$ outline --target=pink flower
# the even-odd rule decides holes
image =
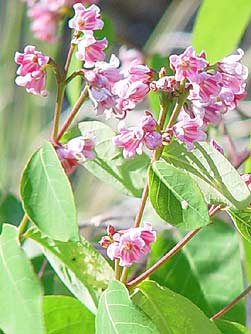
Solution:
[[[120,237],[119,246],[119,250],[120,266],[131,266],[134,262],[138,262],[142,260],[142,259],[145,254],[145,243],[143,239],[141,238],[141,234],[139,230],[135,229],[131,229],[126,232]]]
[[[113,86],[112,91],[112,92],[119,97],[124,99],[128,99],[134,102],[139,102],[143,100],[146,95],[149,91],[149,85],[141,81],[136,81],[131,83],[128,79],[128,78],[116,82]]]
[[[152,230],[152,227],[151,223],[147,222],[143,222],[144,226],[139,228],[141,232],[140,237],[144,240],[145,244],[145,245],[150,246],[150,244],[156,240],[156,232]]]
[[[220,73],[216,72],[215,74],[210,74],[205,72],[201,72],[203,73],[198,74],[196,80],[196,84],[194,84],[194,90],[189,94],[195,94],[195,96],[200,97],[203,101],[207,101],[212,96],[216,96],[220,93],[221,89],[221,81],[222,77]]]
[[[16,51],[15,58],[15,62],[20,65],[17,71],[18,76],[16,79],[16,85],[22,86],[26,88],[27,92],[34,94],[40,94],[44,96],[48,95],[45,89],[46,79],[46,72],[42,69],[44,65],[48,64],[49,60],[49,57],[36,50],[34,46],[28,46],[25,47],[23,54]]]
[[[156,125],[156,121],[155,121],[150,113],[146,111],[146,116],[140,122],[139,127],[134,127],[126,128],[124,122],[120,122],[119,127],[120,135],[113,138],[113,143],[119,147],[123,147],[123,156],[128,159],[133,159],[136,153],[138,154],[142,154],[144,144],[149,150],[154,150],[162,144],[162,138],[161,134],[154,130]]]
[[[153,70],[148,67],[147,65],[143,65],[139,64],[135,65],[134,64],[129,68],[128,73],[129,71],[129,81],[131,82],[140,81],[145,83],[149,83],[151,80],[153,76]]]
[[[101,88],[91,87],[89,90],[89,95],[90,99],[92,102],[97,115],[101,115],[102,114],[106,111],[108,111],[113,108],[115,107],[115,101],[114,97],[110,92],[109,90],[105,88]]]
[[[91,132],[87,132],[86,136],[80,136],[72,139],[66,144],[59,146],[56,150],[59,158],[67,174],[71,174],[79,164],[84,163],[88,159],[94,159],[96,155],[93,151],[95,144],[95,138]]]
[[[243,57],[244,53],[242,49],[237,49],[238,55],[232,55],[225,57],[217,63],[218,65],[218,69],[221,73],[225,73],[234,76],[234,77],[239,79],[246,80],[248,76],[248,69],[246,66],[242,65],[240,61]]]
[[[31,73],[35,71],[40,71],[42,66],[47,64],[49,62],[49,58],[47,55],[43,55],[40,51],[36,51],[35,47],[30,45],[29,45],[25,47],[24,52],[23,54],[18,52],[16,52],[15,57],[15,62],[21,66],[17,69],[17,74],[23,76],[27,74],[27,73]]]
[[[82,38],[78,40],[78,51],[76,54],[77,58],[81,60],[85,61],[85,67],[88,68],[94,66],[95,62],[98,61],[103,61],[105,58],[105,54],[103,50],[108,46],[108,42],[106,38],[104,38],[101,40],[96,40],[92,32],[88,32],[88,34],[86,33]]]
[[[138,262],[142,261],[142,258],[145,257],[150,250],[151,243],[156,240],[156,232],[152,230],[152,226],[150,223],[144,222],[144,226],[136,228],[131,228],[125,231],[119,231],[114,233],[107,236],[102,237],[100,243],[102,247],[107,248],[107,254],[112,260],[117,259],[121,260],[119,261],[120,266],[131,266],[134,262]]]
[[[173,131],[177,138],[182,141],[186,144],[188,149],[191,150],[194,148],[193,142],[197,141],[202,141],[206,140],[206,134],[202,129],[203,124],[203,120],[201,118],[197,117],[193,119],[187,114],[185,112],[183,115],[183,120],[177,123],[173,126]]]
[[[104,24],[104,23],[100,18],[100,9],[99,7],[95,5],[91,5],[90,7],[86,8],[80,3],[76,3],[73,7],[75,11],[75,15],[69,22],[69,27],[78,31],[82,31],[83,32],[89,30],[94,31],[92,30],[102,29]]]
[[[109,63],[107,62],[96,62],[95,64],[95,68],[92,70],[86,70],[85,73],[85,77],[92,86],[95,86],[101,88],[106,88],[110,90],[111,90],[112,85],[123,78],[122,74],[118,68],[119,66],[119,62],[118,58],[114,55],[112,55]]]
[[[120,135],[117,136],[113,138],[113,142],[116,146],[121,147],[123,147],[123,156],[127,159],[133,159],[136,153],[141,154],[142,154],[144,131],[141,129],[137,127],[126,128],[124,122],[120,122],[119,127]]]
[[[184,52],[183,54],[179,55],[174,55],[170,56],[170,65],[172,69],[176,72],[175,74],[175,78],[177,81],[181,81],[185,78],[189,79],[191,81],[196,81],[198,73],[205,68],[208,64],[204,57],[200,55],[196,56],[195,51],[192,47],[188,47]]]
[[[132,83],[128,83],[127,98],[135,102],[139,102],[143,100],[149,91],[149,86],[146,84],[140,81],[136,81]]]

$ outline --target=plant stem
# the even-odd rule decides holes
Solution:
[[[190,239],[198,233],[201,229],[201,227],[192,230],[185,235],[178,243],[161,258],[153,265],[140,275],[136,278],[128,283],[127,286],[129,287],[133,287],[145,279],[156,270],[169,259],[174,255],[187,244]],[[219,205],[217,206],[212,206],[209,210],[209,216],[211,217],[223,207]]]
[[[64,74],[65,78],[69,69],[70,63],[75,49],[76,45],[75,43],[71,43],[71,44],[67,57],[64,69]]]
[[[28,214],[25,214],[22,219],[18,228],[18,232],[19,240],[20,240],[21,235],[25,229],[28,223],[29,219],[27,215]]]
[[[121,275],[120,280],[122,283],[126,284],[127,279],[129,270],[129,267],[124,267]]]
[[[171,128],[174,124],[175,123],[178,116],[185,101],[189,93],[189,91],[185,90],[185,83],[184,81],[182,85],[181,83],[181,87],[183,90],[182,94],[179,97],[178,102],[175,107],[175,108],[172,113],[167,126],[167,130]]]
[[[81,70],[77,70],[73,72],[66,78],[65,83],[66,85],[70,83],[76,76],[80,76],[84,77],[84,72],[81,68]]]
[[[65,86],[64,82],[59,82],[61,83],[58,83],[57,93],[57,97],[56,102],[54,116],[53,128],[51,138],[51,139],[54,144],[57,140],[57,136],[59,124],[59,120],[63,102]]]
[[[118,280],[120,279],[120,272],[119,259],[115,259],[115,279]]]
[[[251,285],[249,285],[241,294],[234,299],[227,305],[209,319],[214,320],[220,317],[233,307],[236,303],[244,297],[250,292],[251,292]]]
[[[62,136],[69,126],[85,100],[87,98],[88,94],[88,85],[86,85],[80,96],[75,104],[72,109],[72,110],[65,121],[57,136],[57,139],[55,140],[59,141]]]
[[[47,265],[48,264],[48,260],[45,258],[40,269],[38,273],[38,278],[41,279],[42,279]]]

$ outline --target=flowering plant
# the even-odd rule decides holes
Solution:
[[[216,61],[210,61],[205,50],[198,52],[191,45],[182,52],[164,58],[161,66],[155,67],[136,49],[121,48],[118,55],[113,54],[107,59],[106,50],[109,44],[108,36],[98,37],[105,25],[97,1],[27,1],[29,17],[33,20],[31,29],[38,38],[51,42],[57,38],[57,24],[66,15],[71,16],[68,22],[72,37],[63,69],[55,60],[32,45],[25,46],[24,51],[15,53],[17,68],[16,84],[25,88],[28,93],[46,98],[49,93],[46,88],[50,69],[54,75],[57,93],[51,137],[32,154],[22,173],[20,191],[24,214],[18,228],[5,221],[0,237],[0,285],[0,327],[5,334],[84,333],[109,334],[134,332],[143,334],[177,333],[212,334],[249,333],[245,325],[245,305],[238,302],[251,291],[250,285],[241,292],[241,272],[236,233],[224,214],[228,214],[241,236],[251,243],[251,192],[251,175],[239,172],[251,153],[247,149],[237,154],[232,146],[229,156],[214,138],[210,130],[224,126],[225,114],[236,112],[239,101],[246,97],[248,70],[243,61],[244,53],[241,49]],[[121,225],[119,216],[114,224],[107,224],[106,231],[101,230],[96,248],[80,234],[72,188],[74,175],[82,166],[97,178],[133,198],[141,198],[132,224]],[[43,257],[36,275],[24,249],[29,241],[39,246]],[[56,274],[70,292],[71,296],[48,292],[50,283],[46,278],[47,271],[52,271],[54,280]],[[79,94],[67,113],[62,113],[66,94],[72,94],[68,87],[80,78],[81,86],[75,87],[74,94]],[[147,97],[157,99],[157,108],[144,107],[134,125],[130,117]],[[92,119],[72,124],[88,99],[93,113]],[[237,265],[231,273],[232,256]],[[73,62],[81,64],[72,71]]]

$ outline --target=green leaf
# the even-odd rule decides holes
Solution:
[[[74,240],[79,240],[79,235],[77,223],[76,210],[71,187],[68,179],[64,172],[60,162],[54,149],[50,143],[46,142],[39,150],[34,153],[25,168],[23,174],[21,184],[21,193],[24,208],[31,221],[38,226],[40,230],[52,238],[63,241]]]
[[[79,97],[80,95],[82,83],[82,77],[79,75],[78,75],[67,85],[66,90],[67,96],[71,106],[73,106]],[[69,75],[75,71],[76,71],[82,68],[82,61],[76,58],[76,52],[77,50],[75,48],[70,64],[68,72]]]
[[[79,128],[82,134],[85,135],[87,131],[92,131],[96,137],[96,144],[95,146],[96,158],[85,162],[84,167],[91,173],[103,181],[113,186],[124,193],[131,196],[140,197],[146,180],[146,169],[149,163],[149,158],[145,155],[137,156],[132,160],[126,160],[122,157],[121,150],[116,147],[112,142],[112,138],[116,135],[111,128],[101,122],[93,121],[89,121],[87,122],[83,122],[79,124]]]
[[[160,334],[181,334],[185,333],[190,334],[190,333],[197,334],[221,334],[213,322],[209,320],[199,308],[186,298],[164,287],[159,286],[156,282],[150,281],[145,281],[139,285],[135,291],[135,293],[132,297],[134,303],[135,303],[149,316],[159,329]]]
[[[108,282],[113,276],[113,271],[112,269],[101,255],[84,239],[78,242],[73,241],[65,242],[57,241],[49,238],[49,237],[42,235],[40,231],[31,228],[26,235],[31,238],[43,246],[43,251],[53,268],[62,281],[75,296],[94,313],[96,312],[97,300],[103,289],[107,287]]]
[[[193,44],[197,51],[205,50],[207,53],[207,57],[211,62],[215,62],[224,56],[232,52],[234,48],[236,48],[250,20],[251,12],[251,5],[249,1],[245,0],[240,0],[232,1],[230,6],[229,0],[204,0],[198,13],[193,31]]]
[[[96,321],[96,334],[102,334],[106,333],[113,334],[124,334],[128,333],[141,334],[151,334],[149,333],[159,334],[159,332],[154,325],[150,319],[133,304],[129,297],[128,291],[125,286],[121,283],[117,281],[110,281],[108,288],[103,294],[100,299]]]
[[[242,325],[238,323],[226,321],[220,320],[215,320],[214,322],[221,331],[222,334],[250,334],[250,330]]]
[[[23,333],[28,334],[43,334],[42,307],[42,293],[39,281],[34,273],[30,263],[27,258],[18,241],[18,236],[17,229],[13,226],[4,224],[2,233],[0,236],[0,292],[0,327],[7,334],[19,334]]]
[[[209,224],[210,220],[209,219],[207,207],[199,188],[190,175],[189,175],[180,169],[174,167],[164,162],[157,161],[152,166],[149,172],[149,191],[151,203],[159,216],[171,224],[180,228],[187,229],[191,229],[200,227]]]
[[[236,210],[232,209],[228,210],[228,212],[230,215],[237,229],[244,238],[250,242],[251,242],[251,208],[247,208],[243,210]]]
[[[239,244],[237,234],[233,227],[222,221],[214,219],[214,224],[210,224],[202,229],[199,233],[190,240],[188,244],[151,275],[151,279],[155,280],[161,285],[171,289],[176,292],[181,294],[188,298],[200,308],[209,317],[216,313],[226,305],[240,293],[244,288]],[[149,260],[149,265],[153,264],[175,245],[183,236],[179,231],[164,231],[158,236],[157,240],[153,245]],[[244,302],[241,301],[225,314],[223,318],[243,323],[245,322],[245,309]]]
[[[11,193],[5,194],[0,191],[0,232],[1,234],[2,224],[4,223],[8,223],[17,226],[20,222],[21,221],[24,214],[24,211],[23,211],[21,202],[12,194]]]
[[[210,145],[206,143],[196,143],[196,148],[192,151],[188,151],[184,145],[175,140],[173,140],[170,145],[167,145],[162,156],[169,163],[176,167],[186,170],[193,178],[199,186],[207,203],[218,204],[222,204],[240,209],[245,208],[251,201],[251,195],[247,186],[238,173],[227,159],[219,152]]]
[[[77,300],[74,298],[66,296],[45,296],[43,305],[45,324],[46,330],[46,334],[94,334],[95,330],[94,327],[95,323],[95,319],[94,315]]]

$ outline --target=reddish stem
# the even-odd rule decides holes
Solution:
[[[250,292],[251,292],[251,285],[249,285],[241,294],[234,299],[227,305],[209,319],[214,320],[220,317],[233,307],[236,303],[244,297]]]
[[[75,116],[84,102],[88,95],[88,86],[86,85],[79,98],[75,104],[72,110],[65,121],[62,127],[58,133],[57,137],[57,141],[59,141],[61,137],[62,137],[64,133],[70,125]]]

